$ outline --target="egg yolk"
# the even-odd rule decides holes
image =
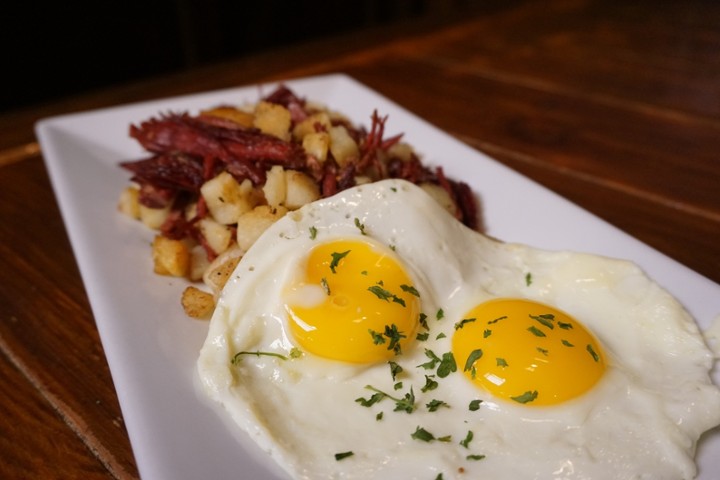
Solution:
[[[301,348],[316,355],[331,359],[354,363],[368,363],[388,360],[401,353],[409,340],[414,339],[418,324],[420,309],[419,295],[406,272],[390,249],[364,240],[341,240],[320,244],[311,250],[297,280],[291,285],[286,297],[290,330]]]
[[[604,355],[600,346],[591,333],[579,322],[564,312],[546,305],[532,301],[517,299],[496,299],[481,304],[469,311],[464,318],[455,324],[452,347],[458,366],[470,380],[499,398],[528,405],[553,405],[576,397],[591,389],[605,371]]]

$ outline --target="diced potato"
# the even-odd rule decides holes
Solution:
[[[230,173],[223,172],[204,183],[201,188],[201,192],[210,213],[215,220],[222,224],[228,225],[236,223],[239,216],[253,208],[251,193],[253,188],[250,179],[245,179],[240,185]]]
[[[266,229],[287,212],[287,209],[281,206],[276,208],[266,205],[260,205],[251,211],[246,213],[239,218],[237,226],[237,242],[240,249],[247,251]]]
[[[139,208],[140,219],[148,228],[156,230],[161,227],[167,218],[170,212],[170,205],[164,208],[156,209],[158,208],[150,208],[140,203]]]
[[[405,143],[396,143],[389,148],[387,152],[388,156],[398,158],[406,162],[411,160],[414,152],[413,148],[409,144]]]
[[[309,133],[303,137],[302,145],[306,153],[314,157],[320,162],[324,162],[327,158],[327,154],[330,144],[330,137],[328,133],[325,132]]]
[[[239,124],[244,127],[252,127],[254,120],[254,114],[232,107],[222,106],[202,111],[201,114],[211,116],[227,119]]]
[[[257,105],[255,111],[255,117],[252,125],[259,129],[263,132],[286,141],[290,140],[291,114],[284,106],[268,102],[261,101]]]
[[[213,260],[205,271],[202,277],[205,284],[212,290],[213,294],[217,297],[242,257],[245,252],[236,245],[234,245]]]
[[[341,167],[350,161],[351,158],[357,158],[359,155],[359,149],[354,139],[349,134],[346,128],[340,125],[340,126],[333,127],[329,130],[330,140],[330,151],[337,162]]]
[[[205,319],[209,318],[215,306],[215,300],[213,295],[207,292],[205,292],[193,286],[188,286],[183,292],[181,299],[181,303],[186,314],[192,318]]]
[[[207,217],[200,220],[197,224],[201,233],[204,237],[210,247],[215,253],[219,254],[227,250],[231,243],[232,239],[232,231],[228,226],[221,224],[210,218]]]
[[[266,182],[262,189],[266,200],[267,204],[274,208],[281,206],[285,202],[286,192],[286,186],[285,171],[282,166],[276,165],[269,170],[266,175]]]
[[[190,257],[190,264],[187,275],[188,279],[192,281],[198,281],[202,279],[205,272],[210,265],[205,248],[201,245],[196,245],[191,248],[189,253]]]
[[[118,210],[122,213],[129,216],[134,219],[140,219],[139,189],[133,186],[129,186],[122,191],[118,203]]]
[[[178,277],[185,276],[190,264],[190,257],[189,250],[186,243],[180,240],[174,240],[157,234],[154,239],[152,245],[152,255],[154,267],[154,272],[161,275],[177,276]]]
[[[320,192],[317,183],[309,176],[301,172],[293,170],[285,170],[286,190],[286,196],[284,206],[290,210],[294,210],[304,205],[320,198]]]
[[[457,215],[457,206],[449,194],[445,189],[438,185],[430,183],[424,183],[419,186],[433,198],[453,216]]]
[[[317,131],[316,124],[321,125],[327,132],[332,126],[329,116],[326,112],[319,112],[309,116],[295,126],[293,130],[293,137],[297,140],[303,140],[307,135],[319,132]]]

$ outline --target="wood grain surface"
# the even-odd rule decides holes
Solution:
[[[720,7],[716,2],[605,2],[597,0],[556,0],[548,2],[511,2],[504,8],[476,12],[461,21],[439,25],[408,25],[392,29],[382,29],[299,45],[179,74],[105,90],[0,115],[0,380],[4,388],[0,401],[0,478],[136,478],[138,473],[96,327],[32,128],[34,121],[47,116],[161,97],[299,76],[333,72],[345,72],[465,142],[530,177],[716,282],[720,282]]]

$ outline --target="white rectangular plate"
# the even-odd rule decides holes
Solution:
[[[128,134],[128,127],[161,113],[184,111],[193,112],[221,104],[253,103],[274,88],[273,84],[218,91],[50,118],[37,123],[36,130],[103,343],[141,476],[146,479],[279,479],[285,476],[243,435],[234,432],[227,417],[208,404],[196,387],[195,361],[207,331],[207,323],[185,317],[179,301],[185,281],[153,275],[149,247],[153,234],[140,224],[116,212],[119,192],[128,184],[129,174],[117,166],[119,161],[143,158],[146,154]],[[547,249],[584,251],[632,260],[679,299],[705,329],[720,312],[720,286],[663,255],[539,185],[461,143],[377,93],[341,74],[286,81],[287,85],[302,97],[319,101],[348,116],[355,122],[368,126],[373,109],[389,117],[386,134],[402,133],[430,165],[442,165],[448,177],[467,181],[480,196],[486,233],[505,241],[520,242]],[[720,433],[717,428],[701,441],[698,456],[703,480],[720,477]]]

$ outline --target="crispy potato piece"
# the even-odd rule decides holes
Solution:
[[[239,218],[237,226],[237,243],[240,249],[247,251],[266,229],[287,212],[286,208],[281,206],[274,208],[268,205],[256,206],[252,211],[246,213]]]
[[[285,170],[286,190],[286,195],[284,205],[288,210],[294,210],[304,205],[320,198],[320,191],[316,182],[309,176],[301,172],[293,170]]]
[[[276,165],[269,170],[266,175],[266,182],[262,188],[267,204],[274,208],[281,206],[285,202],[286,192],[286,188],[285,171],[282,166]]]
[[[326,112],[319,112],[311,115],[296,125],[293,130],[293,137],[297,140],[303,140],[306,136],[317,132],[316,125],[317,124],[321,125],[326,131],[332,127],[331,120]]]
[[[236,223],[240,215],[254,208],[253,199],[251,195],[253,188],[250,179],[245,179],[242,183],[238,183],[230,173],[223,172],[207,181],[201,186],[201,193],[212,216],[218,223],[228,225]]]
[[[302,145],[305,151],[310,155],[314,157],[320,162],[324,162],[327,158],[327,154],[330,144],[330,137],[328,133],[324,132],[309,133],[303,137]]]
[[[140,204],[139,207],[140,219],[149,229],[158,230],[168,217],[170,210],[170,204],[168,207],[159,209],[146,207],[145,205]]]
[[[387,154],[389,156],[398,158],[406,162],[411,160],[414,152],[413,148],[409,144],[405,143],[396,143],[389,148]]]
[[[181,303],[186,314],[192,318],[205,319],[209,318],[215,306],[215,298],[211,293],[205,292],[193,286],[188,286],[183,292],[181,299]]]
[[[122,213],[136,220],[140,219],[139,189],[133,186],[127,186],[121,193],[118,203],[118,210]]]
[[[185,276],[190,264],[190,257],[189,250],[186,243],[180,240],[173,240],[157,234],[154,239],[152,245],[152,255],[155,273],[162,275],[174,276],[179,277]]]
[[[201,114],[211,116],[227,119],[239,124],[244,127],[252,127],[254,120],[254,114],[229,106],[223,106],[201,111]]]
[[[344,126],[340,125],[329,129],[330,141],[330,151],[337,162],[341,167],[347,164],[351,158],[357,158],[359,155],[359,149],[354,139],[349,134],[347,130]]]
[[[192,281],[198,281],[202,279],[205,272],[208,268],[211,262],[208,259],[206,249],[201,245],[194,245],[189,251],[190,263],[187,275],[188,279]]]
[[[215,253],[220,254],[227,250],[231,243],[232,239],[232,230],[227,226],[219,223],[211,218],[207,217],[200,220],[197,224],[201,233],[205,238],[209,246]]]
[[[210,263],[202,277],[205,284],[212,290],[213,294],[217,297],[237,265],[245,252],[235,245],[227,250],[222,254],[217,257]]]
[[[286,141],[290,141],[291,113],[281,105],[263,101],[260,101],[255,108],[255,117],[252,125],[259,129],[263,132]]]
[[[438,185],[430,183],[424,183],[419,186],[433,198],[452,215],[455,216],[458,212],[458,207],[445,189]]]

